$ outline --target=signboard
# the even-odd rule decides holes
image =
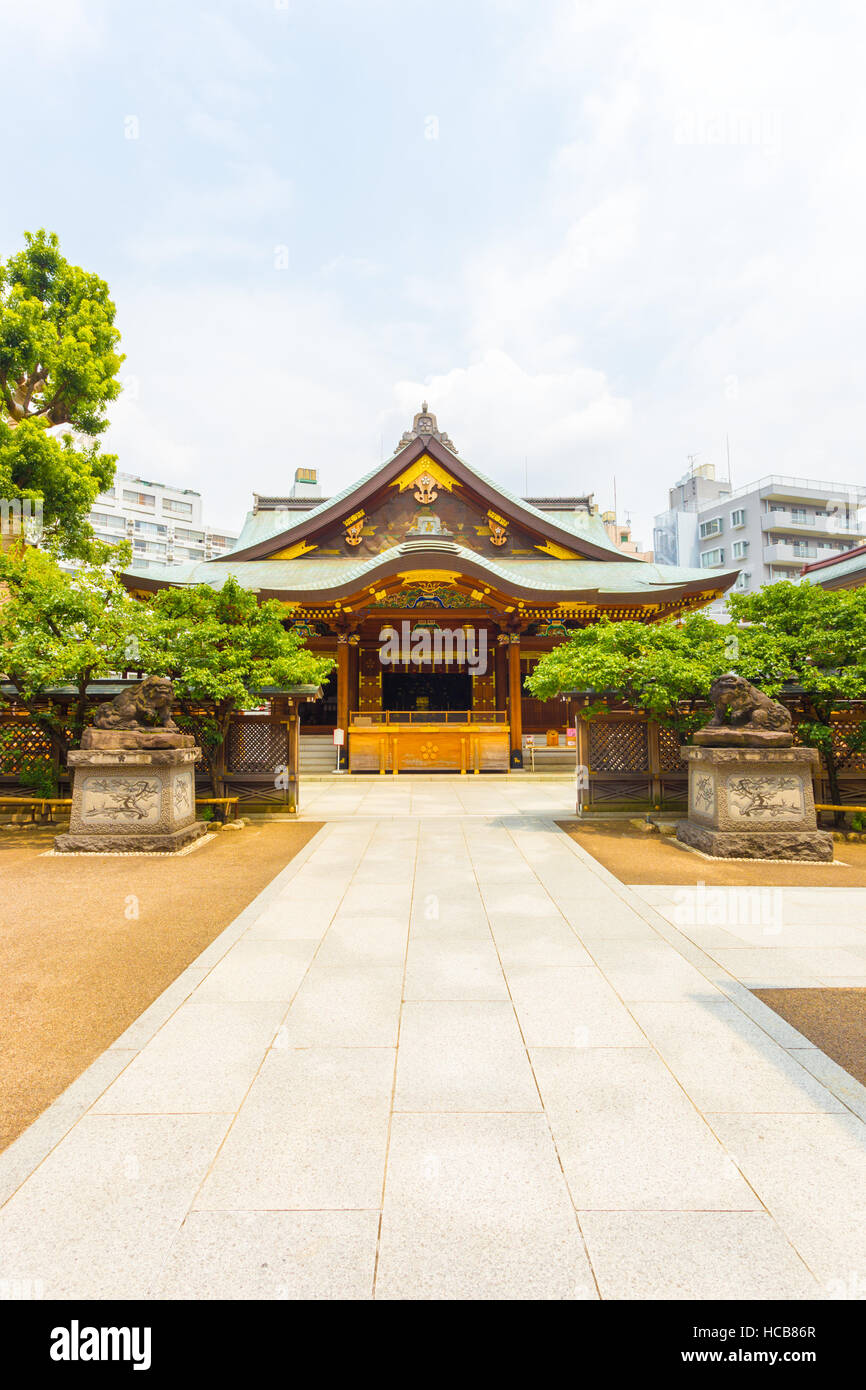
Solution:
[[[566,729],[566,746],[570,748],[572,747],[576,747],[576,727]]]
[[[333,744],[336,746],[342,746],[345,742],[345,730],[341,728],[335,728],[333,734]]]

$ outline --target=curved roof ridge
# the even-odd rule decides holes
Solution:
[[[221,559],[278,536],[284,536],[290,544],[292,533],[301,528],[306,529],[320,515],[337,506],[391,465],[399,455],[419,441],[413,440],[396,450],[372,469],[335,494],[322,500],[318,505],[300,513],[289,513],[278,511],[271,513],[248,513],[236,545],[232,551],[224,553]],[[447,450],[448,454],[460,463],[464,469],[481,483],[539,522],[542,533],[549,532],[551,525],[550,517],[478,469],[453,450]],[[573,522],[558,518],[555,524],[557,528],[606,552],[612,556],[631,564],[647,563],[630,556],[624,556],[610,540],[602,526],[595,525],[595,518],[590,517],[591,526],[578,528]],[[255,519],[259,514],[279,518],[279,523],[272,529],[256,523]],[[253,533],[248,540],[243,539],[248,530]],[[424,441],[422,449],[427,450],[428,441]],[[291,517],[290,525],[284,524]]]

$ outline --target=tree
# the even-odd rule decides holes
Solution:
[[[25,248],[0,265],[0,495],[7,503],[26,500],[42,503],[42,524],[47,538],[60,541],[69,554],[86,554],[92,532],[85,518],[98,494],[112,484],[116,456],[101,453],[99,438],[107,426],[106,408],[122,389],[116,377],[124,357],[116,351],[120,335],[114,324],[115,308],[104,280],[68,262],[61,254],[57,235],[42,230],[25,234]]]
[[[866,698],[866,588],[829,591],[807,583],[781,582],[764,587],[753,595],[731,595],[727,605],[733,621],[741,625],[738,631],[741,655],[737,670],[772,696],[784,695],[799,715],[798,734],[803,743],[823,753],[833,803],[840,804],[839,773],[845,756],[866,749],[866,721],[861,722],[843,750],[833,732],[832,715],[841,705]]]
[[[24,705],[35,725],[49,738],[56,765],[64,765],[69,748],[79,742],[89,709],[87,686],[93,681],[138,665],[138,644],[148,617],[147,607],[134,601],[105,564],[106,553],[129,559],[129,542],[117,547],[100,547],[99,562],[81,563],[72,573],[62,569],[50,553],[21,545],[0,555],[0,668],[12,690],[0,697],[7,706]],[[73,686],[74,698],[70,705],[45,700],[47,692],[62,686]]]
[[[286,606],[274,600],[259,603],[255,594],[243,589],[231,575],[219,591],[203,584],[188,588],[170,588],[159,591],[150,603],[150,622],[142,643],[142,668],[171,677],[184,715],[209,751],[214,795],[219,795],[214,756],[224,745],[233,712],[256,705],[263,689],[322,683],[336,663],[330,658],[317,657],[305,647],[301,634],[285,628]]]
[[[525,683],[532,694],[545,700],[566,691],[580,690],[588,697],[580,715],[587,720],[606,707],[610,700],[623,700],[685,736],[707,720],[703,707],[712,681],[731,667],[736,646],[729,630],[700,614],[692,614],[682,622],[669,621],[653,625],[604,619],[592,626],[573,632],[567,641],[543,657]]]
[[[778,582],[750,595],[731,595],[727,604],[732,623],[725,627],[700,614],[652,625],[604,622],[576,632],[558,648],[543,657],[526,683],[531,692],[542,699],[575,688],[591,696],[581,714],[587,719],[604,706],[605,696],[623,699],[686,736],[706,721],[706,711],[700,711],[712,681],[726,670],[735,671],[773,697],[783,697],[799,717],[797,734],[803,743],[823,753],[833,802],[839,804],[839,771],[845,756],[866,748],[866,720],[841,750],[832,728],[832,713],[846,703],[866,699],[866,589],[827,591],[813,585]]]

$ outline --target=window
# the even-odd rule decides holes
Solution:
[[[163,536],[167,534],[167,527],[164,525],[136,520],[134,525],[135,532]]]
[[[126,521],[124,517],[106,513],[95,512],[91,512],[89,518],[92,525],[113,530],[125,530]]]
[[[717,517],[700,524],[700,537],[703,539],[721,534],[723,527],[722,519]]]
[[[748,590],[750,583],[750,572],[741,571],[737,577],[734,587],[736,590],[742,592]]]
[[[733,558],[745,558],[748,552],[749,541],[737,541],[733,543],[732,552]]]
[[[204,532],[189,529],[185,527],[177,526],[173,529],[175,537],[184,542],[204,543]]]
[[[737,528],[744,526],[746,521],[746,513],[744,509],[735,509],[731,514],[731,523],[732,527]]]
[[[217,546],[232,546],[235,542],[232,538],[221,535],[211,534],[210,539],[211,544]]]
[[[193,511],[193,507],[191,503],[184,502],[168,498],[162,498],[162,509],[164,513],[170,513],[174,515],[191,516]]]
[[[711,568],[719,566],[724,563],[724,550],[721,548],[718,548],[705,552],[701,556],[701,566],[704,568]]]
[[[128,489],[123,489],[123,501],[142,507],[154,508],[155,504],[155,497],[151,494],[146,494]]]
[[[805,508],[797,507],[791,507],[791,521],[795,524],[806,524],[808,519],[808,515]]]

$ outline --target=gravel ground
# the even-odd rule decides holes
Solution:
[[[758,989],[752,992],[862,1084],[866,1086],[866,989],[858,987],[840,988],[810,988]]]
[[[249,826],[237,832],[220,832],[210,843],[188,855],[174,858],[134,857],[49,856],[54,830],[0,832],[0,1150],[29,1125],[96,1057],[120,1035],[278,873],[319,829],[318,824],[285,822]]]
[[[561,827],[623,883],[635,885],[690,885],[700,881],[713,886],[743,886],[866,887],[866,844],[836,843],[834,864],[748,861],[713,861],[680,846],[674,839],[629,828],[615,828],[597,823],[581,825],[573,821],[560,821]]]

